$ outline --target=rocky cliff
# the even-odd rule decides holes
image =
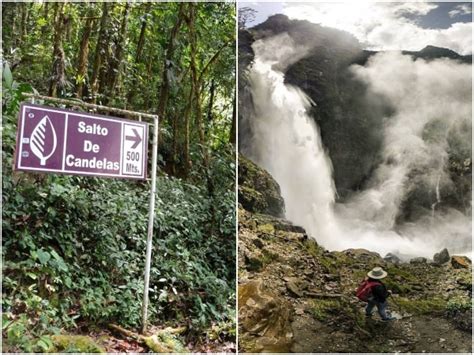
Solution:
[[[329,252],[308,237],[303,229],[281,218],[283,210],[282,200],[276,197],[279,192],[278,185],[269,174],[245,158],[239,158],[239,181],[247,187],[239,189],[239,296],[238,300],[239,320],[239,350],[245,352],[471,352],[471,261],[464,257],[452,256],[446,251],[441,252],[431,261],[422,258],[413,260],[409,263],[402,263],[395,257],[389,256],[384,259],[378,254],[362,249],[352,249],[339,252]],[[354,292],[368,270],[376,266],[382,266],[388,273],[385,283],[394,295],[389,301],[390,309],[397,320],[388,323],[380,320],[377,316],[366,318],[363,311],[364,304],[355,297]],[[256,200],[260,203],[247,203]]]
[[[334,169],[334,177],[339,199],[343,200],[353,192],[364,187],[376,167],[380,164],[384,121],[382,117],[389,117],[395,113],[395,108],[383,97],[369,93],[367,86],[356,79],[349,68],[354,64],[364,65],[370,57],[378,52],[363,50],[356,38],[346,32],[321,26],[307,21],[289,20],[285,15],[273,15],[264,22],[248,30],[239,31],[239,134],[240,150],[245,154],[249,153],[250,142],[253,138],[248,122],[252,119],[252,99],[244,71],[253,60],[252,43],[256,40],[287,32],[297,43],[311,48],[307,55],[289,67],[285,74],[285,81],[302,89],[316,104],[311,109],[310,113],[320,128],[322,139],[331,159]],[[436,207],[454,207],[466,213],[470,212],[471,180],[471,160],[470,153],[454,154],[454,146],[450,151],[449,170],[454,183],[451,188],[441,191],[442,204]],[[407,198],[401,219],[410,220],[418,208],[429,209],[436,198],[432,189],[420,184]],[[466,63],[471,63],[471,56],[462,56],[447,49],[429,46],[420,51],[403,52],[413,57],[428,60],[439,58],[447,58]]]

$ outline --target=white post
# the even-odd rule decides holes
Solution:
[[[147,315],[149,290],[150,268],[151,264],[152,244],[153,230],[154,216],[155,204],[156,182],[157,159],[158,137],[158,131],[159,119],[157,115],[154,118],[153,134],[152,161],[151,167],[152,171],[151,184],[151,190],[149,202],[148,230],[147,237],[146,262],[145,267],[144,286],[144,290],[142,308],[142,334],[145,333],[147,325]]]

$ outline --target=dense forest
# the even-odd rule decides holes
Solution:
[[[13,351],[146,351],[153,348],[142,338],[130,343],[114,341],[111,324],[137,332],[140,326],[148,205],[150,183],[133,181],[24,173],[12,171],[19,105],[29,93],[76,100],[80,109],[80,101],[160,115],[156,217],[151,271],[149,319],[151,332],[167,329],[181,329],[163,341],[162,351],[233,351],[235,335],[235,5],[226,3],[111,3],[32,2],[28,3],[2,3],[3,37],[2,125],[3,213],[3,291],[2,298],[4,350]],[[99,341],[96,347],[81,348],[83,341],[64,341],[64,334],[87,336]],[[55,106],[49,101],[35,100],[41,104]]]

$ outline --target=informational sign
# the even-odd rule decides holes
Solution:
[[[146,175],[148,140],[148,124],[146,123],[62,109],[30,104],[23,104],[20,109],[15,164],[17,170],[40,172],[59,173],[123,178],[146,179]]]

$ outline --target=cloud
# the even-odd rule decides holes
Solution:
[[[452,18],[459,16],[470,14],[472,14],[472,7],[466,4],[460,4],[462,5],[457,5],[454,9],[448,12],[449,16]]]
[[[412,3],[381,3],[355,2],[353,3],[308,3],[302,4],[286,3],[283,11],[289,18],[306,20],[326,26],[344,30],[356,36],[365,48],[375,50],[420,50],[426,46],[431,45],[449,48],[461,54],[472,54],[472,23],[455,23],[447,29],[439,29],[423,28],[417,25],[416,20],[410,19],[414,16],[422,16],[437,8],[437,4],[420,2]]]

